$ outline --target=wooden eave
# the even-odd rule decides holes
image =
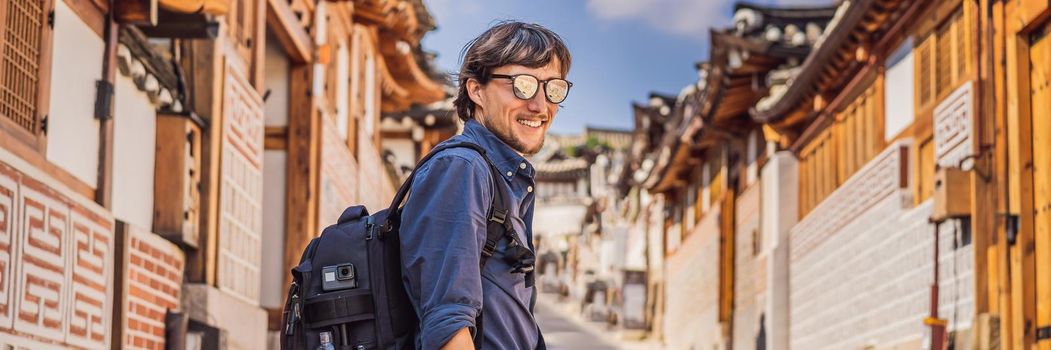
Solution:
[[[400,122],[403,119],[407,118],[413,121],[417,125],[425,129],[442,129],[450,127],[456,127],[457,123],[457,117],[454,110],[448,109],[433,109],[417,105],[406,110],[392,113],[386,113],[382,115],[382,119],[389,119]],[[428,116],[433,117],[432,122],[428,124]]]
[[[855,50],[860,45],[866,44],[867,38],[884,37],[888,35],[873,35],[887,26],[889,22],[903,16],[896,16],[908,8],[910,13],[929,1],[881,0],[856,0],[848,9],[820,46],[807,56],[785,95],[780,98],[768,110],[759,110],[752,107],[749,112],[754,120],[761,123],[771,123],[791,113],[797,105],[811,98],[817,93],[839,87],[860,68],[855,59]]]
[[[125,45],[129,50],[133,58],[142,63],[148,73],[155,76],[160,85],[174,94],[178,93],[178,78],[172,65],[170,60],[165,57],[165,54],[159,52],[150,45],[146,36],[136,26],[121,26],[118,36],[119,43]]]
[[[411,104],[408,90],[401,86],[398,82],[392,75],[385,60],[377,60],[380,73],[380,83],[382,95],[381,104],[381,111],[385,113],[391,113],[407,109]]]
[[[266,21],[285,51],[293,62],[305,63],[313,60],[312,54],[315,50],[313,41],[305,29],[299,25],[300,22],[289,6],[287,0],[267,0],[267,6]]]
[[[762,13],[764,17],[768,18],[766,22],[810,21],[815,22],[823,20],[827,21],[834,13],[837,7],[833,6],[766,6],[754,3],[738,2],[733,9],[736,11],[745,8],[754,10]]]
[[[427,30],[423,30],[418,19],[416,4],[408,1],[378,0],[359,0],[355,2],[354,21],[360,23],[373,26],[381,30],[392,32],[397,39],[406,41],[414,46],[419,44],[420,39]]]
[[[221,16],[228,13],[230,5],[230,0],[157,0],[160,7],[173,12],[182,13],[192,13],[199,14],[201,13],[216,16]]]
[[[445,93],[441,85],[431,79],[429,75],[421,69],[413,52],[401,53],[396,47],[398,41],[384,35],[385,31],[380,31],[380,52],[383,56],[390,77],[396,80],[399,85],[408,92],[407,98],[413,103],[427,104],[439,101],[445,98]]]

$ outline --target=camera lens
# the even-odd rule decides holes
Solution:
[[[339,267],[339,272],[340,276],[348,276],[350,272],[348,267],[341,267],[340,269]]]

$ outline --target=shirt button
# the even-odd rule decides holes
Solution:
[[[522,169],[526,169],[526,165],[523,161],[523,163],[520,163],[519,168]]]
[[[533,192],[533,186],[528,186],[527,188],[527,192],[531,192],[529,193]]]
[[[509,171],[505,174],[509,177],[513,175],[514,174],[510,171]]]

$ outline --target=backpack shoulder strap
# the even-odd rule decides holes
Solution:
[[[413,170],[403,183],[395,195],[388,209],[389,216],[381,228],[381,235],[389,232],[393,229],[392,220],[400,220],[400,211],[398,210],[410,192],[413,181],[419,169],[427,162],[440,152],[448,149],[461,147],[471,149],[479,153],[487,164],[490,170],[490,180],[493,190],[490,197],[490,206],[487,213],[487,242],[494,238],[498,241],[502,232],[494,232],[491,223],[496,222],[503,224],[508,212],[504,204],[506,196],[503,192],[503,186],[497,186],[497,180],[501,176],[499,171],[481,146],[470,142],[453,142],[439,145],[433,149],[418,162]],[[483,248],[482,267],[487,257],[485,253],[487,250]],[[489,250],[488,256],[492,256],[492,250]],[[495,241],[492,246],[495,250]]]

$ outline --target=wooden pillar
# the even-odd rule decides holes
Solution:
[[[996,70],[992,56],[995,47],[993,38],[990,34],[995,32],[990,20],[993,14],[986,0],[979,7],[975,25],[977,29],[972,46],[978,48],[973,56],[978,65],[978,83],[976,87],[977,112],[973,121],[974,129],[972,149],[978,150],[971,178],[972,192],[975,196],[971,202],[974,264],[975,314],[994,313],[998,310],[995,302],[996,292],[988,287],[996,285],[990,277],[998,275],[989,270],[995,267],[995,246],[997,229],[995,213],[999,211],[996,205],[997,189],[997,168],[995,162],[998,152],[996,146],[1003,146],[997,143],[996,112]]]
[[[189,253],[186,268],[187,282],[214,284],[216,273],[215,268],[219,215],[219,197],[222,118],[222,80],[223,74],[222,61],[218,56],[217,40],[192,40],[184,44],[183,66],[189,74],[192,95],[191,102],[192,110],[208,122],[209,127],[202,131],[202,142],[201,146],[202,160],[200,219],[198,241],[198,249]]]
[[[317,222],[318,198],[318,188],[320,169],[320,150],[321,126],[320,115],[317,111],[313,91],[313,65],[309,63],[298,63],[291,68],[288,138],[287,211],[287,226],[284,259],[286,270],[298,265],[301,255],[311,239],[320,233]],[[285,274],[286,285],[291,283],[291,275]]]
[[[112,209],[113,189],[112,191],[114,122],[116,66],[116,53],[118,44],[119,26],[114,19],[112,13],[106,16],[104,31],[105,47],[102,71],[102,78],[95,89],[100,89],[104,86],[110,89],[109,95],[97,94],[95,98],[105,98],[109,101],[96,101],[96,103],[105,102],[107,110],[103,111],[95,110],[95,117],[100,120],[99,130],[98,173],[95,195],[95,202],[107,209]],[[51,77],[41,77],[46,81]],[[50,94],[41,94],[45,97]]]
[[[732,186],[724,186],[723,200],[721,200],[719,238],[720,249],[719,272],[719,321],[722,327],[722,336],[728,345],[732,340],[732,333],[734,305],[735,244],[736,200],[736,192]],[[729,168],[724,165],[724,180],[730,176],[725,171]]]

